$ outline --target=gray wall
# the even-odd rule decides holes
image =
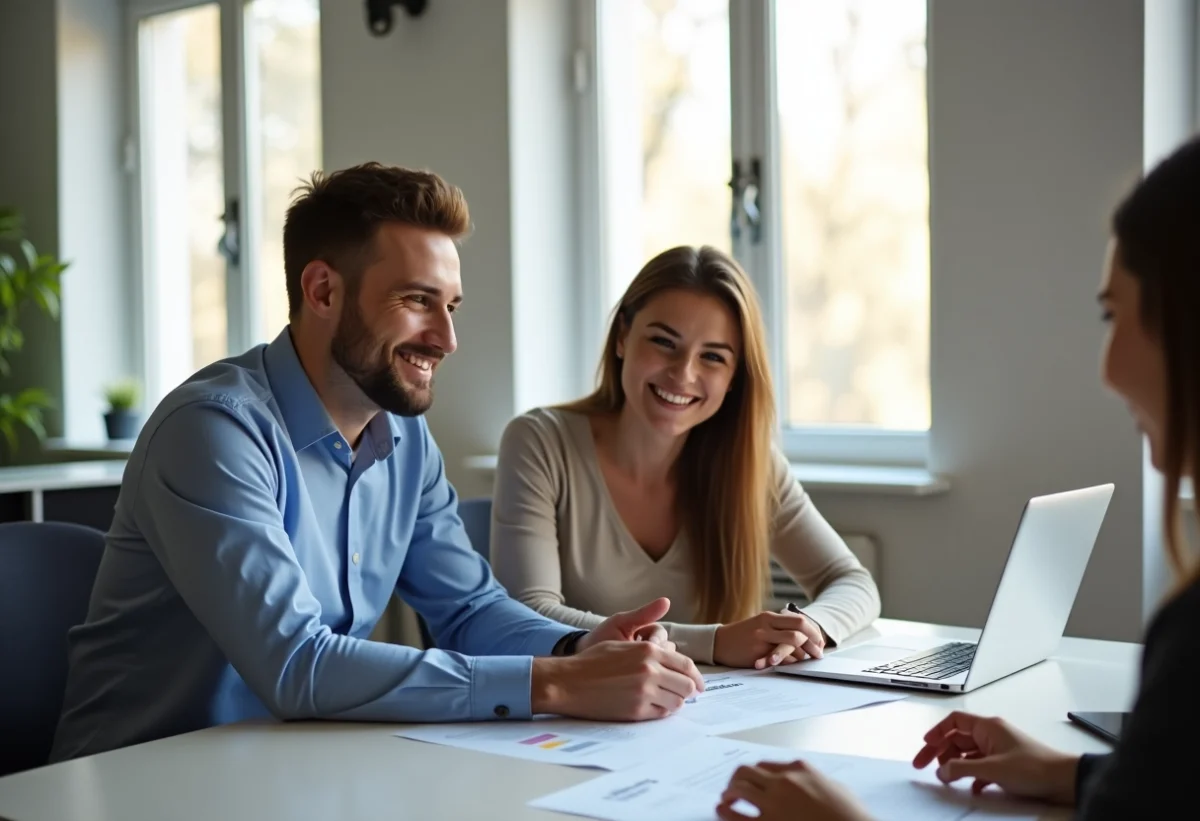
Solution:
[[[59,235],[57,218],[58,200],[56,57],[55,3],[44,0],[5,0],[0,6],[0,88],[0,112],[5,124],[0,130],[0,204],[17,207],[25,214],[27,235],[41,253],[59,253]],[[28,387],[41,387],[60,399],[62,391],[62,350],[58,323],[45,317],[34,305],[22,313],[21,325],[26,337],[24,350],[12,359],[12,377],[0,380],[0,392],[15,392]],[[48,415],[48,427],[55,432],[62,429],[57,408]],[[32,443],[25,443],[20,457],[28,458],[36,451]]]
[[[506,3],[438,0],[416,21],[397,9],[394,28],[388,37],[376,38],[367,31],[361,3],[327,0],[321,6],[322,123],[325,167],[331,170],[368,160],[432,169],[463,189],[471,207],[474,231],[460,249],[465,300],[456,327],[460,349],[439,368],[430,423],[452,472],[467,455],[493,449],[514,407],[513,357],[511,201],[508,110],[508,19]]]
[[[552,0],[516,0],[480,3],[475,0],[438,0],[416,21],[397,11],[393,31],[384,39],[368,34],[360,5],[349,8],[340,0],[322,2],[323,135],[325,168],[333,169],[368,160],[432,169],[463,189],[470,203],[474,232],[460,248],[465,300],[456,324],[460,350],[440,366],[430,424],[462,496],[487,492],[482,478],[461,469],[465,457],[494,451],[505,424],[514,414],[534,405],[565,399],[578,382],[569,371],[577,360],[572,350],[573,154],[568,73],[572,23],[567,4]],[[531,344],[539,352],[529,360]]]
[[[1095,299],[1102,266],[1108,212],[1126,186],[1136,179],[1142,158],[1143,4],[1131,0],[1043,2],[1039,0],[933,0],[930,21],[932,292],[931,380],[933,393],[932,468],[954,477],[950,495],[922,501],[817,498],[818,504],[838,526],[875,532],[882,542],[883,594],[888,616],[973,624],[982,623],[1024,500],[1033,494],[1110,481],[1118,486],[1067,631],[1079,635],[1134,639],[1141,631],[1141,444],[1121,403],[1101,390],[1097,361],[1103,332]]]

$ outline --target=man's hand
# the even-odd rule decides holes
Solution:
[[[612,616],[579,640],[576,646],[576,652],[580,653],[595,645],[607,641],[645,641],[663,646],[671,650],[675,649],[674,643],[669,642],[666,629],[657,623],[669,611],[670,599],[660,598],[650,602],[635,610],[618,613]]]
[[[533,714],[549,713],[592,720],[635,721],[662,718],[680,709],[688,698],[704,689],[703,679],[691,659],[655,643],[644,641],[605,641],[567,658],[534,658],[533,663],[531,698]]]
[[[742,766],[735,771],[716,809],[718,817],[724,821],[748,821],[756,816],[744,814],[733,807],[741,800],[757,808],[759,821],[871,821],[864,807],[844,788],[810,767],[803,760],[786,764],[763,762],[756,766]]]
[[[919,770],[938,760],[937,777],[947,785],[963,778],[973,778],[972,791],[978,793],[993,783],[1014,796],[1070,805],[1075,802],[1075,780],[1079,757],[1063,754],[1036,741],[999,718],[987,718],[956,711],[933,727],[924,737],[925,744],[912,762]]]
[[[714,644],[714,661],[722,666],[761,669],[783,663],[790,663],[810,657],[821,659],[826,641],[820,627],[813,621],[801,613],[763,612],[742,621],[722,625],[717,629]]]

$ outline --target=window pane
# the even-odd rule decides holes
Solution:
[[[776,39],[782,162],[783,230],[787,331],[787,421],[794,426],[837,424],[867,425],[900,430],[926,430],[930,424],[929,351],[929,248],[926,93],[926,0],[787,0],[777,4]]]
[[[605,310],[614,304],[643,263],[659,252],[678,244],[711,244],[730,251],[730,149],[729,17],[727,0],[606,0],[599,4],[601,86],[603,191],[608,290]]]
[[[226,269],[217,247],[224,228],[220,218],[224,210],[220,22],[218,5],[212,3],[144,19],[139,26],[139,72],[142,167],[144,275],[149,316],[147,337],[150,391],[154,400],[199,368],[227,354]]]
[[[258,292],[258,333],[264,340],[272,338],[288,323],[288,309],[283,262],[282,235],[285,213],[296,187],[321,166],[319,27],[319,0],[254,0],[246,9],[248,163],[251,233],[257,246],[250,251]]]

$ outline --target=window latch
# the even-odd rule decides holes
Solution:
[[[752,158],[745,169],[737,159],[733,161],[732,177],[729,183],[733,193],[730,230],[733,240],[741,239],[743,224],[749,229],[749,239],[752,244],[758,244],[761,239],[762,216],[760,205],[761,163],[759,158]]]
[[[225,212],[220,217],[224,224],[224,229],[217,245],[217,249],[226,260],[227,264],[232,267],[237,267],[240,260],[239,218],[239,202],[237,198],[233,198],[228,201]]]

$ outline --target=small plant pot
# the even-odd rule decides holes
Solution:
[[[136,412],[127,410],[111,411],[104,414],[104,418],[108,439],[113,440],[126,440],[136,438],[139,425],[139,416]]]

